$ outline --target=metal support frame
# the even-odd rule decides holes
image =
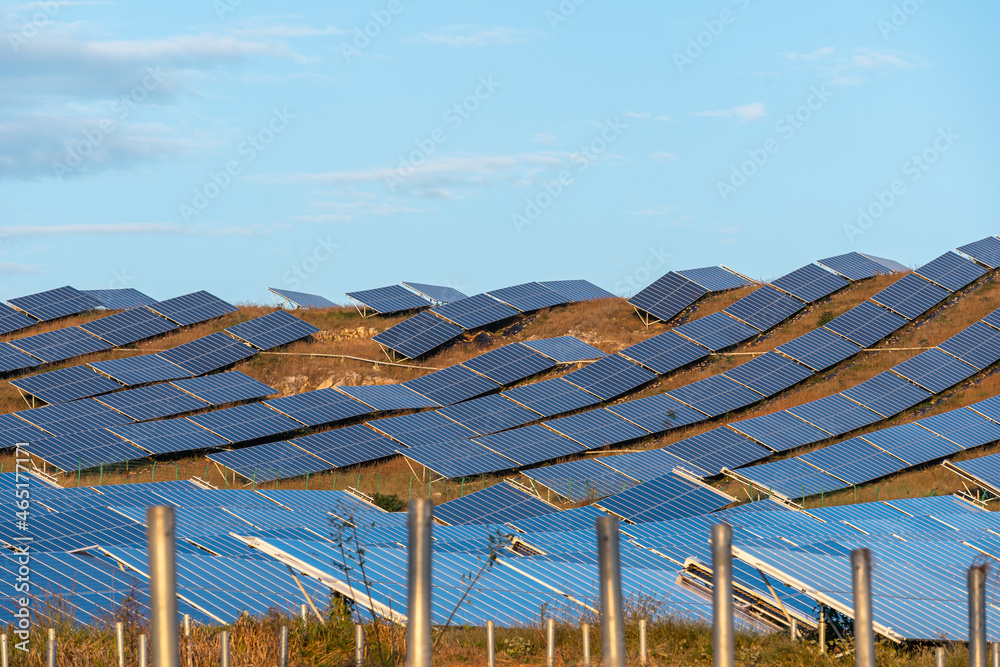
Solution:
[[[713,564],[713,621],[712,625],[713,641],[713,666],[718,667],[733,667],[734,659],[733,589],[732,582],[732,528],[727,524],[715,524],[711,530],[711,537]]]
[[[432,502],[428,499],[417,498],[409,500],[408,523],[408,577],[406,659],[406,667],[430,667],[432,647],[431,636],[431,604],[432,588],[431,584],[432,568]]]
[[[603,658],[606,667],[626,667],[626,658],[621,584],[619,523],[617,517],[605,516],[596,519],[596,527],[599,565],[599,580]]]

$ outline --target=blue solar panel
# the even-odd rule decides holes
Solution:
[[[814,427],[786,411],[779,412],[732,423],[731,427],[778,452],[786,451],[802,445],[813,443],[830,437],[828,433]]]
[[[462,363],[462,365],[500,384],[511,384],[542,372],[556,366],[555,362],[541,354],[523,345],[515,343],[492,350]]]
[[[668,321],[708,293],[707,289],[674,272],[669,272],[633,296],[628,301],[632,306],[664,322]]]
[[[64,435],[108,427],[131,422],[129,418],[91,399],[85,399],[69,403],[46,406],[18,412],[14,414],[54,435]]]
[[[524,472],[527,477],[573,502],[593,501],[599,498],[623,491],[640,483],[591,459],[582,459],[549,466],[544,466]]]
[[[907,274],[890,286],[871,297],[873,301],[892,310],[909,319],[915,318],[943,300],[948,296],[949,292],[936,285],[913,274]]]
[[[306,337],[318,332],[318,328],[282,310],[268,314],[228,328],[226,332],[262,350],[269,350]]]
[[[533,518],[521,519],[514,522],[516,527],[528,533],[536,533],[557,532],[575,530],[594,530],[595,519],[607,515],[593,506],[587,505]]]
[[[977,373],[976,368],[936,348],[932,348],[892,368],[893,371],[934,393],[938,393]]]
[[[991,268],[996,268],[1000,267],[1000,240],[995,236],[990,236],[981,240],[959,247],[958,250],[973,258]]]
[[[489,392],[499,388],[497,383],[478,374],[461,365],[455,365],[403,383],[412,390],[441,405],[447,405],[460,402]]]
[[[421,447],[456,440],[474,438],[477,434],[473,431],[463,426],[434,411],[430,411],[386,418],[368,422],[367,425],[403,444],[410,447]]]
[[[1000,454],[994,454],[965,461],[955,462],[951,462],[954,466],[965,472],[972,477],[983,482],[994,488],[1000,487]]]
[[[30,454],[64,471],[82,470],[148,457],[145,452],[104,430],[94,430],[53,437],[36,440],[31,443]]]
[[[964,330],[940,344],[937,347],[981,369],[988,367],[1000,360],[1000,331],[982,322],[976,322]]]
[[[905,469],[909,464],[876,448],[859,438],[854,438],[799,456],[799,458],[850,484],[861,484]]]
[[[137,421],[141,421],[176,415],[205,408],[209,404],[192,396],[169,384],[158,384],[107,395],[95,400],[118,411]]]
[[[207,376],[172,381],[172,385],[212,405],[218,405],[228,403],[262,398],[272,394],[277,393],[275,389],[239,371],[229,371]]]
[[[882,419],[880,415],[861,406],[838,394],[834,394],[800,406],[789,408],[788,412],[833,435],[839,435],[876,422]]]
[[[300,292],[270,287],[268,289],[278,297],[285,301],[289,302],[300,308],[334,308],[338,305],[321,296]]]
[[[682,460],[662,449],[654,449],[645,451],[636,451],[610,456],[601,457],[595,460],[633,479],[644,482],[666,475],[683,464]]]
[[[680,466],[700,476],[714,476],[720,474],[723,468],[733,469],[768,457],[772,452],[723,426],[679,441],[665,447],[665,451],[690,464]]]
[[[510,306],[521,312],[528,312],[567,303],[569,299],[563,295],[548,288],[536,282],[532,282],[504,288],[487,292],[489,296]]]
[[[156,354],[148,354],[96,362],[87,365],[95,370],[130,386],[189,377],[191,373]]]
[[[550,421],[544,422],[545,426],[567,437],[577,441],[588,449],[595,449],[609,445],[623,443],[647,436],[648,432],[604,409],[597,409]]]
[[[762,331],[768,330],[804,308],[805,304],[800,300],[789,296],[770,285],[766,285],[746,296],[724,309],[725,312]]]
[[[146,306],[150,310],[183,326],[195,324],[231,313],[236,312],[237,308],[232,305],[205,291],[200,291],[177,297]]]
[[[844,482],[821,471],[797,458],[783,460],[756,465],[740,470],[740,475],[753,482],[760,488],[775,492],[791,500],[797,500],[802,496],[809,496],[842,488],[848,486]]]
[[[762,400],[763,396],[721,375],[709,377],[679,388],[670,390],[668,395],[702,412],[711,417],[715,417],[749,405]]]
[[[956,452],[961,451],[962,447],[921,427],[918,423],[910,423],[891,427],[866,434],[860,437],[870,443],[893,454],[912,465],[916,465],[948,456]]]
[[[751,284],[749,281],[727,269],[719,266],[709,266],[700,268],[680,270],[676,273],[712,292],[730,290]]]
[[[430,300],[439,303],[449,303],[463,299],[468,298],[468,296],[457,290],[450,287],[404,281],[403,284],[413,290]]]
[[[707,316],[676,327],[673,331],[681,334],[714,351],[719,351],[750,339],[759,334],[757,330],[721,312],[717,312]]]
[[[331,387],[327,388],[266,401],[268,406],[308,426],[317,426],[331,423],[372,412],[373,409]],[[198,391],[194,391],[195,395],[202,396]]]
[[[10,381],[10,383],[30,395],[37,397],[50,404],[61,403],[114,391],[121,388],[120,384],[99,374],[84,366],[75,366]]]
[[[572,336],[562,336],[546,339],[525,341],[520,344],[551,359],[557,363],[570,363],[600,359],[607,355],[604,352]]]
[[[566,375],[562,379],[605,400],[609,400],[642,386],[656,379],[654,374],[619,355],[609,355],[601,359]]]
[[[336,389],[364,404],[376,411],[385,411],[426,408],[441,407],[438,403],[417,393],[403,384],[391,384],[387,385],[345,386],[337,386]]]
[[[430,305],[428,301],[400,285],[392,285],[384,287],[346,293],[347,296],[377,313],[384,315],[399,312],[424,308]]]
[[[0,302],[0,335],[9,333],[29,327],[38,321]]]
[[[199,375],[223,368],[248,358],[257,353],[254,349],[220,332],[217,332],[157,354],[158,356],[175,364],[195,375]]]
[[[813,330],[777,347],[777,351],[796,360],[817,371],[821,371],[840,362],[859,352],[863,348],[821,327]]]
[[[736,381],[766,396],[771,396],[813,375],[811,370],[772,351],[764,354],[725,372],[724,376]]]
[[[595,396],[578,388],[560,378],[556,378],[517,387],[503,391],[502,395],[538,413],[544,417],[548,417],[590,406],[601,401]]]
[[[540,281],[539,284],[559,293],[572,302],[581,302],[609,298],[616,296],[586,280],[558,280],[556,281]]]
[[[473,441],[461,440],[449,443],[437,444],[431,447],[400,449],[400,453],[446,478],[454,479],[507,470],[519,467],[516,462],[489,450]]]
[[[842,275],[848,279],[854,281],[894,272],[905,272],[909,270],[904,266],[893,261],[856,252],[853,252],[819,260],[818,263]]]
[[[490,395],[442,408],[436,411],[473,430],[479,435],[485,435],[520,426],[534,420],[539,419],[539,415],[499,395]]]
[[[976,447],[1000,440],[1000,425],[969,409],[961,408],[922,419],[917,422],[918,425],[954,442],[964,448]]]
[[[100,307],[100,303],[91,297],[69,286],[58,288],[26,296],[8,299],[9,304],[41,321],[48,321],[94,309]]]
[[[115,310],[124,310],[140,308],[157,302],[155,299],[133,288],[82,290],[82,293],[92,298],[105,308]]]
[[[948,290],[954,292],[966,286],[986,273],[986,269],[963,257],[954,252],[948,252],[917,269],[915,273],[934,282]]]
[[[971,405],[969,408],[979,413],[996,422],[1000,422],[1000,395],[998,395]]]
[[[688,482],[673,474],[668,474],[644,483],[638,486],[602,500],[597,504],[602,508],[634,523],[644,523],[677,519],[702,514],[722,508],[730,503],[732,499],[713,489]]]
[[[870,301],[865,301],[825,324],[825,328],[839,334],[863,347],[869,347],[891,333],[908,323],[906,319]]]
[[[666,394],[657,394],[609,406],[608,410],[624,418],[653,433],[659,433],[707,419],[705,414],[686,405]]]
[[[434,312],[466,330],[471,330],[514,317],[520,314],[517,310],[508,306],[485,294],[479,294],[468,298],[432,308]]]
[[[19,350],[7,343],[0,343],[0,373],[4,373],[29,368],[40,365],[39,361]]]
[[[508,484],[500,483],[433,507],[434,517],[450,525],[499,524],[552,514],[558,512],[557,508],[517,489]]]
[[[137,446],[154,454],[161,454],[223,447],[229,444],[227,440],[202,428],[188,420],[181,418],[115,426],[109,427],[113,432]]]
[[[808,303],[814,302],[848,285],[848,281],[814,264],[810,264],[772,281],[774,286]]]
[[[394,455],[399,446],[387,437],[361,425],[353,425],[347,427],[313,434],[291,440],[292,443],[335,467],[342,467],[377,460]]]
[[[9,448],[14,447],[17,443],[32,442],[37,439],[48,437],[48,433],[26,422],[12,414],[0,414],[0,447],[5,448]]]
[[[202,427],[234,443],[243,442],[292,432],[302,428],[301,424],[259,403],[252,403],[196,415],[186,418]]]
[[[77,327],[68,327],[9,341],[12,346],[45,362],[56,362],[82,355],[109,349],[111,345]]]
[[[279,441],[240,449],[211,453],[207,458],[239,474],[245,478],[260,483],[291,478],[307,474],[330,470],[333,466],[303,451],[287,441]]]
[[[115,346],[121,346],[129,344],[177,329],[177,325],[145,309],[137,308],[98,319],[80,325],[80,328],[95,336],[100,338]]]
[[[618,354],[641,364],[659,374],[665,374],[708,356],[710,350],[678,335],[671,330],[660,334],[622,350]]]
[[[532,425],[477,438],[473,441],[514,461],[523,466],[530,465],[585,451],[585,447],[540,425]]]
[[[885,371],[863,382],[840,393],[885,417],[891,417],[931,397],[932,394],[889,371]]]
[[[415,359],[443,345],[449,341],[461,335],[463,331],[460,327],[435,316],[428,312],[422,312],[374,336],[373,340],[409,359]]]

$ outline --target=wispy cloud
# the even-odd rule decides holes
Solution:
[[[760,102],[754,102],[749,104],[722,110],[690,112],[694,116],[728,118],[737,118],[742,122],[753,122],[758,120],[767,115],[766,108],[764,104]]]
[[[259,37],[273,37],[294,38],[346,34],[351,31],[330,25],[323,27],[280,25],[271,25],[258,27],[238,28],[232,32],[241,35]]]
[[[265,228],[260,226],[246,227],[233,226],[215,227],[198,227],[156,222],[140,222],[134,223],[81,224],[65,225],[17,225],[0,227],[0,239],[12,238],[66,236],[142,235],[163,234],[206,236],[258,235],[268,232]]]
[[[666,204],[661,206],[650,209],[635,211],[631,211],[629,214],[641,216],[660,216],[672,214],[681,208],[680,206]]]
[[[785,52],[780,55],[795,63],[797,68],[806,67],[814,70],[829,78],[829,83],[833,85],[846,86],[860,85],[866,82],[870,76],[883,75],[891,72],[908,70],[917,67],[926,66],[926,60],[917,56],[908,55],[897,51],[872,49],[868,47],[859,47],[847,52],[843,52],[831,46],[816,49],[808,53]]]
[[[809,61],[828,57],[834,55],[837,51],[836,47],[832,46],[828,46],[818,48],[808,53],[784,52],[780,54],[790,60],[797,61]]]
[[[673,122],[676,120],[671,117],[662,115],[655,115],[649,112],[639,112],[627,111],[623,113],[623,117],[641,120],[654,120],[666,122]]]
[[[38,274],[42,273],[41,267],[34,265],[0,261],[0,275],[9,276]]]
[[[419,45],[439,45],[453,48],[480,47],[491,45],[503,45],[524,42],[528,33],[510,28],[499,26],[487,29],[477,25],[456,25],[442,28],[435,32],[425,32],[405,38],[404,43]]]
[[[535,133],[531,138],[531,140],[537,143],[548,144],[548,145],[555,144],[557,138],[555,135],[548,133]]]
[[[657,151],[650,155],[651,159],[655,162],[660,162],[671,161],[676,159],[676,155],[668,152],[662,151]]]

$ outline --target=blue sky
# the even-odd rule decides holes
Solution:
[[[818,258],[857,249],[916,266],[949,249],[996,232],[998,42],[993,34],[1000,9],[995,3],[898,2],[766,3],[759,0],[621,3],[580,0],[490,3],[381,1],[360,3],[200,1],[132,4],[98,0],[0,5],[0,299],[68,284],[81,288],[133,286],[161,299],[203,288],[229,300],[268,302],[267,286],[317,293],[342,302],[345,292],[407,281],[446,284],[471,293],[531,280],[585,278],[619,294],[633,293],[668,270],[723,264],[756,278],[771,279]]]

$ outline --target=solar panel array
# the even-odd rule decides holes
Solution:
[[[193,293],[158,302],[147,306],[152,311],[182,326],[191,325],[236,312],[236,307],[205,291],[199,291]]]
[[[303,321],[283,311],[277,311],[228,328],[227,332],[261,350],[269,350],[307,337],[318,332],[318,328]]]
[[[294,304],[297,308],[331,308],[336,307],[335,303],[321,296],[289,290],[270,287],[268,289],[277,297],[284,301]]]
[[[439,303],[449,303],[467,298],[467,295],[451,287],[412,282],[403,282],[403,284],[431,301]]]
[[[108,309],[121,310],[138,309],[156,303],[155,299],[133,288],[82,290],[82,294],[88,296],[96,301],[102,306]]]
[[[16,309],[29,315],[39,321],[48,321],[98,308],[102,305],[93,298],[69,286],[65,286],[35,294],[10,299],[6,301]]]
[[[348,297],[362,305],[363,315],[369,310],[383,315],[424,308],[430,305],[427,299],[422,298],[413,292],[400,285],[391,285],[384,287],[346,293]]]

